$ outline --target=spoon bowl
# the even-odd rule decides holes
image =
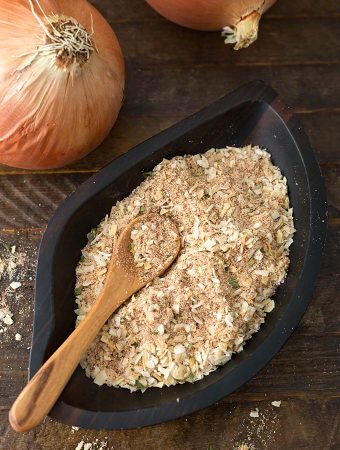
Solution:
[[[111,259],[108,270],[108,274],[113,272],[115,265],[119,264],[123,276],[131,276],[131,283],[130,290],[133,291],[129,296],[139,290],[154,279],[162,274],[170,267],[180,251],[181,245],[180,237],[177,227],[173,221],[156,213],[148,213],[143,215],[142,215],[131,221],[120,235],[115,246],[113,256]],[[165,227],[170,231],[176,234],[177,238],[173,240],[174,244],[172,248],[172,252],[162,265],[154,268],[147,276],[141,276],[135,264],[133,253],[130,248],[132,243],[131,232],[135,229],[137,225],[142,224],[148,222],[154,223],[159,227]],[[105,284],[110,282],[109,276],[107,276]]]

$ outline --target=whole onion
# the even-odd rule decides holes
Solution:
[[[247,47],[257,39],[260,17],[268,8],[274,4],[276,0],[146,0],[157,12],[166,18],[180,25],[193,29],[206,31],[223,30],[222,34],[225,38],[225,43],[235,43],[234,49],[236,50]]]
[[[22,168],[41,169],[60,167],[81,158],[97,146],[106,137],[117,118],[123,100],[124,80],[124,63],[122,53],[116,37],[110,26],[97,10],[85,0],[0,0],[0,163]]]

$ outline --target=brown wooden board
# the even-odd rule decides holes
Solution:
[[[21,298],[10,297],[14,323],[5,339],[0,336],[0,450],[75,449],[79,442],[105,441],[110,449],[162,449],[235,450],[242,443],[252,444],[255,449],[300,450],[336,449],[340,447],[339,413],[339,344],[340,232],[339,192],[340,93],[339,63],[340,36],[340,5],[338,0],[279,0],[262,19],[259,40],[249,49],[236,53],[225,47],[218,33],[200,33],[179,28],[160,17],[142,0],[94,0],[93,2],[110,22],[120,39],[125,54],[128,70],[126,101],[117,124],[104,144],[91,155],[76,164],[52,174],[28,174],[1,166],[0,171],[0,242],[9,245],[17,245],[18,251],[25,253],[25,271],[20,273],[23,287],[17,294]],[[10,430],[7,420],[9,406],[24,384],[27,371],[32,321],[34,272],[39,241],[49,218],[61,200],[85,179],[119,154],[204,106],[246,81],[260,78],[270,82],[299,115],[314,148],[326,179],[331,217],[325,254],[320,275],[311,304],[299,327],[283,349],[268,366],[244,387],[218,404],[186,418],[140,430],[117,432],[80,430],[72,432],[71,428],[48,419],[41,427],[24,435],[16,435]],[[259,407],[260,420],[249,418],[249,412]],[[8,288],[9,278],[0,280],[1,294]],[[283,400],[280,408],[271,407],[271,400]],[[15,341],[15,333],[22,333],[22,341]]]

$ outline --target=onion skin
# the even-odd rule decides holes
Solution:
[[[241,20],[255,11],[261,15],[264,12],[274,4],[277,0],[182,0],[146,0],[148,4],[154,8],[157,12],[169,20],[179,25],[197,30],[206,31],[213,31],[222,30],[225,26],[233,27],[237,25]]]
[[[83,157],[100,144],[108,134],[116,120],[123,101],[124,83],[124,61],[118,41],[111,27],[95,8],[85,0],[43,0],[39,2],[47,16],[54,14],[75,18],[90,34],[93,25],[93,41],[97,50],[92,53],[86,63],[73,74],[66,68],[61,68],[52,60],[41,55],[34,59],[31,50],[36,50],[46,36],[41,26],[33,15],[28,0],[0,0],[0,163],[16,167],[30,169],[46,169],[62,167]],[[43,18],[38,6],[35,11]]]

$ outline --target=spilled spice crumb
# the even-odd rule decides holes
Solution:
[[[281,401],[272,401],[271,404],[275,407],[279,408],[281,405]]]
[[[0,335],[4,336],[7,332],[9,326],[13,325],[14,321],[13,314],[10,308],[10,300],[16,297],[15,291],[21,286],[21,283],[17,281],[13,281],[13,277],[18,275],[19,268],[24,265],[24,255],[21,253],[16,253],[16,246],[9,247],[8,244],[0,243],[0,281],[1,285],[0,304]]]
[[[36,260],[34,257],[35,249],[28,248],[25,244],[25,251],[22,250],[20,245],[10,245],[0,240],[0,339],[2,342],[19,341],[23,340],[21,330],[25,327],[25,335],[29,335],[31,324],[30,319],[33,307],[33,303],[27,302],[27,298],[24,294],[23,282],[32,280],[32,276],[34,271],[34,266],[29,263],[29,258],[28,251],[31,251],[30,256],[33,256],[32,261]]]
[[[14,281],[10,284],[10,288],[14,290],[15,290],[21,287],[21,282],[18,282]]]
[[[259,416],[259,409],[257,408],[254,410],[250,411],[250,412],[249,416],[253,418],[258,418]]]
[[[242,443],[236,447],[235,450],[255,450],[255,447],[253,445],[245,443]]]
[[[84,440],[80,441],[75,449],[76,450],[104,450],[108,449],[108,445],[107,441],[101,441],[98,439],[94,440],[96,441],[90,442],[84,442]]]
[[[232,439],[232,450],[273,450],[277,448],[277,443],[282,430],[279,426],[279,417],[277,413],[277,409],[272,407],[272,405],[262,402],[261,407],[253,408],[250,410],[245,410],[242,419],[238,421],[237,429],[235,429],[235,433]]]

